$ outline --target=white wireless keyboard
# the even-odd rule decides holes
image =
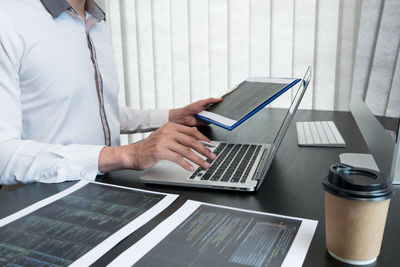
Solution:
[[[310,121],[306,122],[296,122],[297,135],[298,139],[298,146],[311,146],[334,147],[345,147],[345,142],[336,126],[333,121]]]

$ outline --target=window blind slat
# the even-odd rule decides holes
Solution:
[[[353,76],[353,66],[355,34],[355,30],[357,22],[355,19],[357,10],[357,0],[349,0],[345,1],[342,1],[341,11],[340,36],[338,36],[339,41],[338,62],[336,77],[336,86],[334,106],[335,110],[347,110],[350,104],[352,80]]]
[[[318,16],[317,21],[318,25],[317,29],[316,50],[316,64],[314,74],[314,100],[313,107],[317,109],[325,109],[332,110],[334,107],[335,85],[336,66],[338,29],[339,7],[339,1],[322,0],[318,2]]]
[[[126,90],[126,101],[127,105],[133,108],[137,109],[141,109],[140,100],[139,70],[138,61],[137,32],[136,31],[135,1],[123,0],[121,3],[121,20],[122,34],[123,44],[124,62],[123,67],[125,75],[125,79],[124,82]]]
[[[209,52],[208,29],[208,1],[189,1],[189,23],[190,57],[191,97],[192,102],[209,97]]]
[[[271,15],[272,19],[271,26],[272,26],[271,33],[271,77],[292,77],[293,47],[293,31],[294,9],[294,0],[273,0],[271,6]],[[287,107],[290,105],[291,97],[290,91],[281,96],[271,104],[271,107]]]
[[[358,36],[356,55],[353,73],[352,89],[358,95],[364,99],[366,94],[366,90],[368,86],[370,71],[375,48],[377,34],[379,27],[380,14],[383,1],[369,0],[364,0],[362,1],[360,22]]]
[[[155,84],[156,106],[160,109],[167,109],[172,108],[173,102],[172,80],[171,57],[171,29],[170,24],[169,1],[163,0],[153,0],[153,7],[152,11],[153,23],[153,30],[154,58]]]
[[[209,56],[210,96],[219,96],[228,89],[228,5],[227,1],[209,1]]]
[[[385,114],[388,97],[390,93],[391,82],[393,77],[396,61],[396,56],[400,40],[400,1],[385,1],[380,25],[379,33],[377,39],[373,61],[371,69],[367,91],[366,100],[365,100],[374,114],[381,115]]]
[[[297,77],[302,78],[305,72],[305,68],[309,65],[313,66],[314,58],[315,32],[315,22],[316,0],[311,1],[309,0],[295,0],[294,34],[293,69],[293,77]],[[311,83],[307,89],[302,101],[301,100],[300,108],[307,109],[312,109],[313,93],[313,83]]]
[[[233,0],[228,1],[228,9],[229,15],[228,20],[229,26],[228,39],[229,45],[228,49],[229,63],[229,89],[238,84],[249,76],[249,20],[250,22],[249,13],[249,1]]]
[[[188,17],[188,0],[170,0],[171,38],[171,43],[172,71],[173,93],[173,107],[180,107],[189,103],[190,101],[190,72],[189,49],[189,40]]]
[[[256,77],[269,76],[270,48],[270,34],[271,36],[270,27],[270,23],[271,19],[270,14],[270,1],[260,0],[251,0],[250,3],[250,68],[249,77]]]
[[[155,84],[154,82],[155,78],[154,69],[153,41],[152,20],[152,12],[151,1],[145,0],[137,0],[136,3],[137,30],[138,52],[139,72],[139,76],[141,95],[141,107],[144,109],[152,109],[156,108]]]

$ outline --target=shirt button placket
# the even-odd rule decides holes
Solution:
[[[94,17],[89,17],[85,25],[85,29],[88,46],[89,50],[90,50],[91,60],[93,64],[95,76],[96,89],[99,103],[99,111],[103,128],[105,143],[106,147],[111,145],[111,135],[105,111],[104,103],[103,88],[103,84],[101,74],[98,67],[95,48],[89,33],[90,29],[97,21]]]

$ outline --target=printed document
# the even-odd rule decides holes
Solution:
[[[87,266],[93,263],[118,243],[169,206],[178,196],[174,195],[147,191],[87,181],[81,181],[67,189],[0,220],[0,265],[21,266]]]
[[[306,255],[317,225],[317,221],[233,208],[203,203],[189,200],[178,210],[149,233],[115,259],[109,266],[191,266],[195,267],[206,266],[301,266]]]

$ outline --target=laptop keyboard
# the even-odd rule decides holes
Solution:
[[[220,181],[222,182],[245,183],[248,176],[260,150],[263,145],[237,144],[220,143],[213,152],[218,156],[212,161],[209,159],[205,160],[212,165],[207,169],[200,167],[188,178],[193,180],[197,177],[204,181]]]

